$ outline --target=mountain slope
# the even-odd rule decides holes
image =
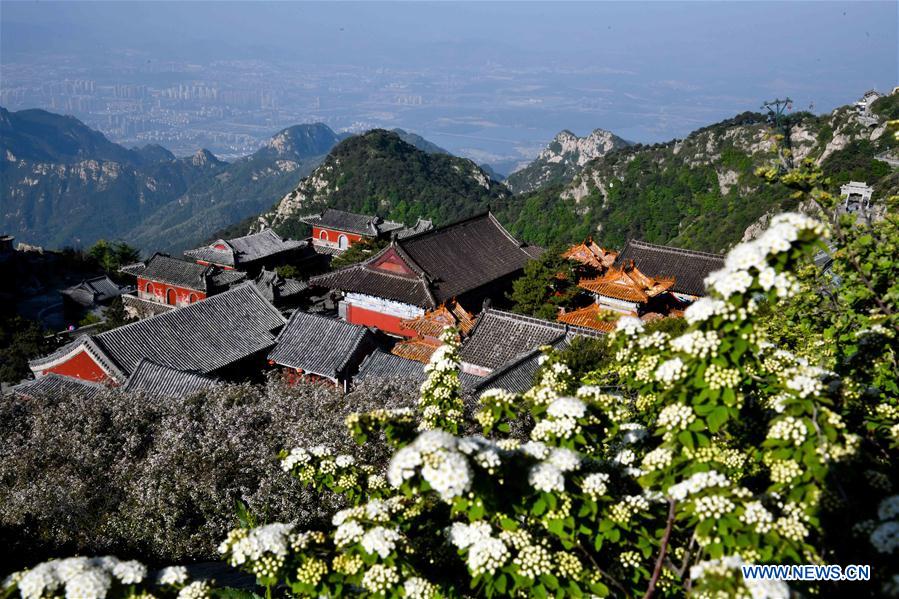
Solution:
[[[510,174],[504,182],[514,193],[525,193],[535,191],[545,187],[569,182],[580,170],[589,161],[630,145],[627,141],[604,129],[596,129],[585,137],[579,137],[567,130],[561,131],[541,152],[536,159],[525,167]]]
[[[297,234],[306,231],[298,217],[329,207],[369,214],[378,214],[386,218],[412,223],[418,218],[432,219],[439,223],[447,222],[508,201],[510,194],[504,186],[492,180],[475,164],[469,160],[440,153],[428,153],[402,140],[398,134],[384,130],[373,130],[364,134],[347,138],[337,145],[321,165],[280,201],[272,211],[262,216],[261,220],[287,233]]]
[[[201,242],[216,229],[262,211],[297,185],[339,140],[333,130],[322,124],[300,125],[281,131],[253,155],[228,164],[204,149],[189,157],[178,158],[157,144],[131,150],[114,143],[76,119],[39,110],[28,110],[11,113],[0,107],[0,230],[27,242],[49,246],[88,245],[100,238],[121,238],[146,251],[178,251]]]
[[[763,114],[745,113],[734,118],[693,132],[687,138],[650,146],[631,146],[590,161],[572,181],[517,197],[501,215],[513,233],[534,244],[578,240],[590,234],[609,247],[621,247],[629,236],[699,250],[720,251],[740,240],[746,228],[766,213],[795,207],[787,188],[768,184],[755,174],[756,167],[769,166],[778,158],[771,135],[775,133]],[[827,115],[791,114],[786,120],[785,146],[790,149],[794,163],[806,157],[816,160],[831,179],[831,189],[838,193],[839,185],[851,179],[873,183],[878,197],[882,197],[896,186],[896,177],[885,162],[875,160],[875,156],[896,143],[885,131],[883,115],[875,127],[866,126],[852,107],[843,107]]]
[[[273,201],[290,191],[323,160],[328,151],[337,143],[337,136],[328,126],[320,124],[294,126],[281,131],[259,150],[250,156],[235,161],[221,171],[190,186],[172,203],[163,207],[126,233],[137,247],[150,248],[162,248],[171,251],[181,251],[200,243],[218,230],[262,211],[271,206]]]

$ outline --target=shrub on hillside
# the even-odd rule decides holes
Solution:
[[[24,399],[14,396],[0,397],[0,536],[6,541],[0,551],[8,565],[27,555],[31,562],[38,556],[71,552],[100,554],[106,552],[170,561],[212,557],[219,542],[236,522],[236,502],[243,502],[258,521],[293,520],[312,527],[342,503],[331,495],[311,492],[282,474],[276,456],[281,449],[299,444],[325,444],[338,449],[351,443],[343,433],[343,420],[353,411],[409,405],[417,390],[391,385],[360,389],[346,396],[322,385],[287,386],[274,379],[264,386],[228,385],[183,400],[132,394],[111,390],[96,397],[40,397]],[[376,463],[385,459],[384,449],[373,445],[369,457]]]

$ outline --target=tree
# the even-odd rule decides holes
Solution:
[[[28,320],[17,315],[5,315],[0,318],[0,381],[14,383],[18,382],[31,374],[27,361],[37,357],[50,348],[44,337],[44,332],[36,322]]]
[[[568,306],[577,292],[574,269],[571,261],[562,258],[560,248],[546,251],[539,259],[530,261],[525,266],[523,275],[513,282],[513,288],[508,297],[514,303],[513,310],[518,313],[545,319],[555,320],[560,306]]]
[[[103,239],[99,239],[87,252],[87,256],[107,273],[114,273],[121,267],[138,261],[139,257],[139,251],[123,242],[119,241],[115,242],[109,242]]]
[[[386,239],[378,238],[372,239],[365,238],[355,242],[345,251],[335,256],[331,261],[331,268],[336,269],[341,268],[355,264],[365,260],[385,248],[390,243]]]

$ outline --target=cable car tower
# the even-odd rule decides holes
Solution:
[[[793,101],[788,97],[764,102],[761,108],[762,110],[766,111],[768,117],[776,129],[779,128],[785,111],[792,110]]]
[[[782,174],[793,167],[792,153],[790,149],[790,137],[789,133],[783,125],[783,119],[785,111],[792,110],[792,99],[788,97],[787,98],[763,102],[761,109],[766,111],[768,120],[776,134],[782,137],[784,144],[778,143],[776,144],[780,165],[779,169]]]

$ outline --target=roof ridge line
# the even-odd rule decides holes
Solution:
[[[714,253],[675,247],[671,246],[663,245],[636,239],[629,239],[625,247],[629,244],[633,243],[633,244],[646,246],[676,253],[681,253],[689,255],[704,256],[720,259],[724,257],[724,255]],[[623,249],[621,253],[625,252]]]

